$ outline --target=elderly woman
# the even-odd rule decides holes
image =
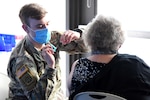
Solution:
[[[119,54],[118,51],[122,44],[124,43],[125,39],[125,34],[119,21],[114,18],[100,15],[98,15],[88,24],[85,30],[85,34],[83,34],[84,41],[87,45],[91,51],[91,55],[87,57],[84,57],[79,59],[73,63],[68,82],[69,93],[70,93],[69,99],[72,100],[74,96],[78,93],[86,91],[97,91],[111,93],[125,98],[128,100],[150,100],[150,67],[140,58],[134,55],[126,54]]]

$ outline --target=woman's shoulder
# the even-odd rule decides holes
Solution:
[[[130,64],[135,65],[137,65],[135,66],[140,65],[148,66],[143,59],[135,55],[127,54],[117,54],[112,61],[112,63],[114,63],[124,65],[129,65],[127,64],[132,65]]]
[[[117,54],[116,57],[117,60],[121,60],[130,61],[134,61],[143,62],[143,59],[135,55],[127,54]]]

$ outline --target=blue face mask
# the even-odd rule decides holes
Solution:
[[[32,38],[37,42],[41,44],[48,43],[49,42],[51,38],[51,33],[47,30],[49,29],[46,28],[37,30],[33,31],[35,32],[35,37]]]

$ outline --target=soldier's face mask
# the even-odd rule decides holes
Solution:
[[[29,27],[35,34],[35,37],[32,37],[35,42],[36,40],[36,42],[41,44],[45,44],[49,42],[51,38],[51,34],[48,30],[47,28],[35,30],[33,30]]]

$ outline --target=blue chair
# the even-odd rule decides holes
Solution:
[[[0,51],[5,51],[5,44],[4,39],[1,35],[0,37]]]
[[[4,34],[0,34],[0,51],[4,51],[8,52],[12,51],[12,48],[15,47],[16,43],[15,39],[15,35]]]

